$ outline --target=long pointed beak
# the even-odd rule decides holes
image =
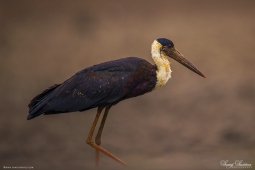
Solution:
[[[202,72],[198,70],[198,68],[184,57],[178,50],[173,47],[173,51],[172,49],[171,52],[168,56],[172,58],[180,63],[194,72],[203,77],[206,78],[206,77]]]

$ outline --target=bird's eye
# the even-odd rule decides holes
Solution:
[[[167,47],[163,46],[161,47],[161,51],[165,50],[166,48]]]

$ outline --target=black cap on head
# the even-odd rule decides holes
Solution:
[[[172,41],[165,38],[158,38],[157,41],[163,46],[172,46],[173,48],[174,45]]]

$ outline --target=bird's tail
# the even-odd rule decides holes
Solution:
[[[51,98],[52,95],[54,91],[60,84],[56,84],[52,86],[43,91],[42,93],[33,98],[28,106],[29,108],[29,115],[27,116],[27,120],[33,119],[34,118],[44,113],[43,112],[41,109]]]

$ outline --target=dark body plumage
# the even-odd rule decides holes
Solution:
[[[29,105],[30,110],[27,119],[31,119],[42,114],[51,114],[72,112],[79,111],[83,111],[97,107],[103,107],[116,104],[122,100],[141,95],[148,92],[152,91],[156,84],[156,73],[157,67],[143,59],[134,57],[130,57],[107,62],[92,66],[80,71],[70,78],[61,84],[57,84],[50,87],[33,99]]]

